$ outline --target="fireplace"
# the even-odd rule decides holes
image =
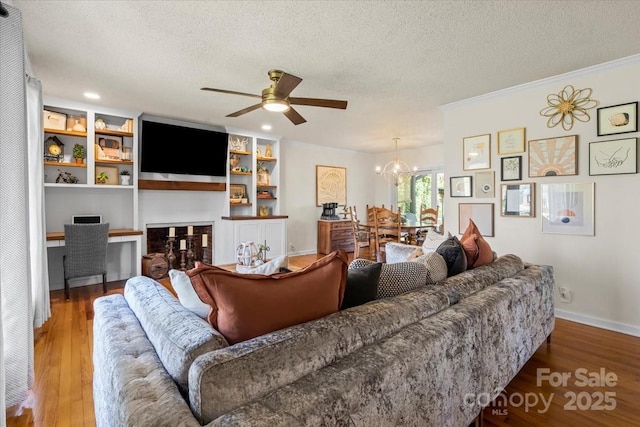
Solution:
[[[146,224],[147,248],[147,253],[161,253],[168,255],[169,251],[168,238],[172,227],[175,231],[175,240],[173,243],[173,252],[176,258],[173,264],[169,268],[179,269],[181,261],[181,253],[180,251],[181,241],[184,241],[186,249],[190,247],[193,252],[193,261],[202,261],[208,264],[213,264],[214,254],[214,223],[213,222],[190,222],[151,224]],[[192,237],[188,236],[189,227],[193,227]]]

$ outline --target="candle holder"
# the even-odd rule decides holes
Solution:
[[[186,258],[185,256],[187,251],[185,250],[187,249],[181,249],[180,251],[181,255],[180,270],[186,270]]]
[[[176,256],[173,250],[174,244],[174,243],[176,239],[175,237],[167,237],[167,242],[165,246],[166,250],[167,257],[169,262],[169,266],[170,268],[174,268],[174,263],[176,259]]]
[[[192,269],[195,267],[194,260],[195,255],[193,249],[193,239],[194,235],[192,233],[191,235],[187,235],[187,246],[186,259],[187,257],[186,268],[188,269]]]

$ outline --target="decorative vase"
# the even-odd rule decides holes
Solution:
[[[73,158],[75,159],[75,163],[78,164],[83,164],[83,158]]]
[[[255,262],[258,258],[258,249],[253,241],[248,241],[240,244],[237,249],[237,261],[238,265],[245,266],[254,266]]]
[[[123,185],[130,185],[130,175],[120,175],[120,184]]]

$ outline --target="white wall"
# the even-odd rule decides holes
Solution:
[[[445,173],[447,177],[473,175],[462,169],[462,137],[491,133],[491,169],[496,171],[496,189],[499,183],[500,158],[497,154],[496,131],[525,126],[527,140],[578,134],[578,176],[528,178],[528,153],[523,154],[523,182],[536,182],[536,218],[504,218],[499,216],[499,199],[450,198],[447,181],[445,208],[447,212],[457,212],[459,202],[495,202],[495,237],[486,239],[498,254],[515,253],[528,262],[553,265],[555,270],[556,288],[564,285],[573,291],[573,302],[566,304],[556,299],[556,308],[559,316],[640,336],[640,288],[637,284],[640,276],[639,252],[635,243],[640,215],[640,199],[637,194],[640,175],[589,176],[588,142],[638,137],[638,133],[597,137],[596,109],[589,111],[592,118],[588,123],[577,122],[571,131],[566,132],[560,127],[546,128],[547,118],[540,116],[539,111],[546,106],[546,95],[559,92],[568,83],[577,88],[593,88],[592,98],[598,100],[602,107],[638,101],[640,90],[640,57],[634,57],[575,72],[492,94],[444,106],[444,136]],[[540,200],[540,183],[595,182],[595,237],[546,234],[541,233]],[[447,222],[445,229],[458,234],[457,220]]]
[[[375,199],[376,189],[375,182],[374,155],[348,150],[332,148],[292,141],[282,140],[280,144],[281,168],[280,194],[282,198],[281,205],[281,212],[289,216],[288,223],[288,243],[289,253],[314,253],[317,249],[317,223],[322,213],[322,207],[317,207],[315,187],[316,177],[316,165],[347,167],[347,204],[351,206],[355,205],[360,212],[364,211],[366,204],[372,204]]]

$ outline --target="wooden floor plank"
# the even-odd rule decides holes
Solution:
[[[529,408],[518,405],[497,406],[492,404],[484,410],[484,427],[526,426],[537,427],[557,426],[608,427],[640,425],[640,413],[637,408],[640,397],[640,338],[557,319],[551,345],[543,344],[504,390],[504,396],[541,394],[547,399],[554,394],[547,412],[540,412],[542,405]],[[35,380],[32,406],[20,409],[10,408],[7,412],[7,427],[95,426],[92,389],[93,300],[103,295],[101,284],[72,289],[70,301],[65,301],[63,291],[51,291],[52,316],[44,326],[35,331]],[[564,386],[551,387],[547,382],[537,386],[538,371],[542,367],[554,372],[571,372],[574,376],[576,368],[584,368],[593,373],[603,368],[619,376],[616,387],[576,387],[575,379]],[[580,410],[567,410],[565,406],[569,400],[564,394],[586,392],[591,396],[606,391],[615,393],[616,408],[612,411]],[[322,257],[315,254],[290,257],[290,267],[301,268]],[[124,282],[109,283],[109,294],[122,293]]]

